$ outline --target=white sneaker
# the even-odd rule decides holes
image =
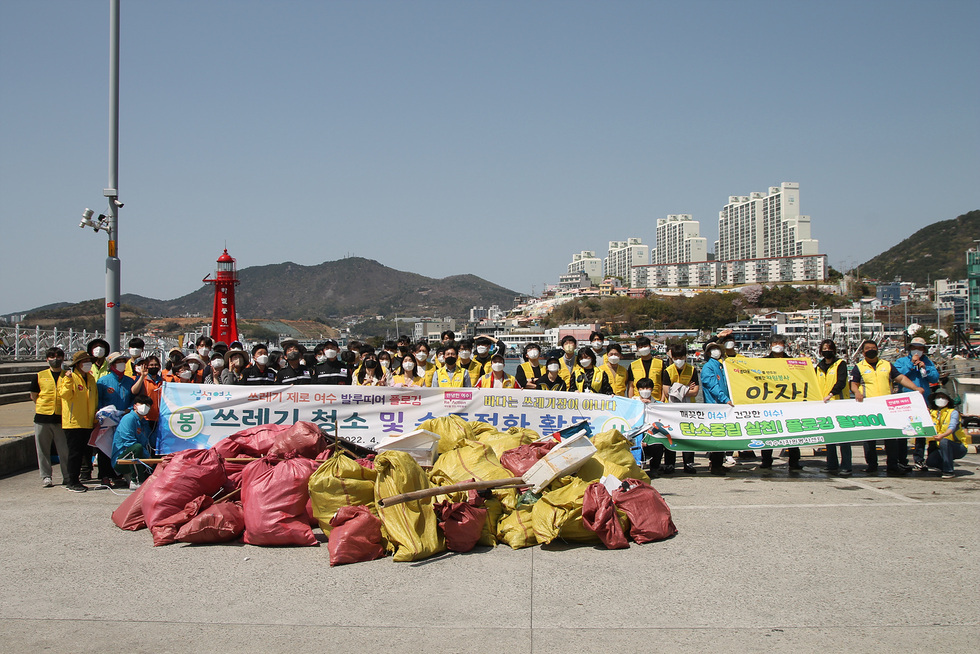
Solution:
[[[42,484],[44,488],[48,488],[53,487],[53,485],[52,478],[48,477],[44,477],[46,478],[43,478]]]
[[[732,456],[726,456],[725,463],[727,465],[732,466],[736,465],[736,461],[734,457]]]
[[[130,490],[136,490],[139,488],[139,484],[138,484],[134,481],[130,480],[129,486]]]

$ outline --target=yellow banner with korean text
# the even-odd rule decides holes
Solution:
[[[809,358],[750,358],[737,356],[725,359],[724,365],[730,396],[735,405],[804,401],[822,402],[813,363]]]

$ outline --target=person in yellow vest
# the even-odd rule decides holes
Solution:
[[[627,397],[628,375],[628,371],[627,367],[620,364],[622,357],[622,347],[619,343],[613,342],[607,346],[604,361],[600,367],[606,375],[609,380],[615,395],[623,397]]]
[[[479,336],[474,340],[476,355],[473,359],[481,365],[482,369],[481,375],[491,372],[492,355],[494,354],[494,342],[489,336]]]
[[[558,357],[551,357],[546,362],[546,373],[543,375],[533,380],[534,388],[538,390],[557,391],[567,391],[568,387],[564,379],[561,375],[561,366]]]
[[[420,376],[416,371],[418,364],[413,354],[406,354],[401,357],[399,370],[392,376],[391,386],[395,387],[404,388],[425,387],[424,377]]]
[[[385,386],[385,373],[377,358],[377,355],[372,352],[365,352],[363,356],[360,368],[353,378],[353,385],[358,386]]]
[[[429,361],[430,348],[427,342],[420,341],[414,345],[414,352],[417,364],[416,369],[417,373],[424,378],[425,386],[430,387],[432,384],[432,379],[437,367],[437,366]]]
[[[670,364],[664,367],[661,380],[662,394],[660,399],[664,402],[676,403],[681,402],[694,403],[700,390],[700,380],[698,371],[688,360],[688,349],[684,343],[675,343],[670,346],[668,353]],[[690,474],[696,474],[697,470],[694,463],[694,452],[682,452],[683,470]],[[676,452],[664,449],[664,473],[672,473],[676,462]]]
[[[467,338],[462,340],[458,343],[458,365],[468,370],[471,380],[471,385],[475,385],[483,373],[483,367],[480,363],[473,359],[473,351],[474,343],[472,339]]]
[[[569,389],[572,385],[572,378],[577,371],[576,353],[577,349],[577,339],[573,336],[569,334],[561,338],[560,343],[563,354],[560,360],[560,373]]]
[[[951,407],[952,402],[950,396],[942,391],[937,391],[930,399],[930,413],[937,432],[935,439],[930,439],[927,466],[941,469],[941,476],[945,479],[955,478],[954,467],[954,460],[965,457],[967,450],[967,435],[960,423],[960,413]]]
[[[69,485],[69,474],[68,470],[69,450],[65,434],[62,428],[61,401],[57,393],[57,385],[59,378],[63,373],[62,368],[64,357],[64,351],[57,347],[47,349],[46,356],[48,368],[37,373],[36,377],[31,380],[30,396],[35,405],[34,427],[36,450],[43,487],[48,488],[53,486],[52,475],[51,448],[53,443],[58,454],[63,484]]]
[[[444,359],[444,366],[436,370],[432,379],[432,386],[442,388],[455,388],[472,387],[472,381],[468,370],[458,365],[458,352],[455,344],[450,344],[439,347],[443,351]]]
[[[127,360],[126,367],[124,374],[129,377],[135,378],[139,376],[134,369],[135,362],[143,357],[145,346],[144,340],[134,336],[128,343],[128,348],[129,360]]]
[[[818,346],[818,360],[815,366],[815,371],[818,382],[820,395],[825,403],[832,400],[849,399],[848,377],[846,362],[838,357],[836,343],[831,339],[824,339]],[[836,444],[826,444],[826,457],[827,467],[823,470],[828,473],[849,477],[852,473],[852,448],[850,443]],[[840,459],[838,459],[838,447],[840,452]]]
[[[60,376],[57,387],[58,396],[61,401],[62,428],[65,434],[69,453],[68,465],[69,481],[67,489],[74,492],[85,492],[88,488],[81,484],[80,475],[84,458],[88,457],[91,466],[90,449],[88,442],[94,425],[98,402],[97,382],[91,372],[93,368],[91,355],[84,351],[74,353],[70,371]]]
[[[540,345],[533,343],[529,343],[524,346],[523,355],[524,361],[518,368],[515,374],[515,379],[521,388],[528,388],[532,389],[536,388],[534,380],[545,375],[546,371],[545,366],[541,364],[540,357]]]
[[[592,347],[584,347],[579,350],[577,357],[577,365],[570,390],[576,392],[595,393],[613,395],[613,391],[610,381],[602,368],[596,365],[598,357]]]
[[[851,392],[858,402],[862,402],[865,397],[878,397],[892,394],[893,383],[914,391],[924,393],[925,389],[917,387],[914,383],[895,369],[890,362],[879,360],[879,348],[873,340],[864,340],[860,349],[863,359],[853,367],[850,379]],[[912,469],[903,463],[907,456],[907,440],[903,438],[885,439],[886,465],[888,474],[906,474]],[[864,450],[867,466],[866,471],[872,473],[877,471],[878,463],[875,441],[864,441]]]
[[[514,377],[504,372],[505,358],[500,354],[494,354],[491,358],[490,362],[491,370],[480,378],[476,385],[478,388],[521,388],[517,383]]]
[[[627,379],[627,396],[633,398],[636,394],[636,382],[640,379],[647,378],[653,382],[653,398],[658,401],[662,399],[662,376],[665,366],[662,360],[653,356],[652,344],[650,339],[645,336],[638,336],[635,342],[636,350],[638,357],[630,364]]]

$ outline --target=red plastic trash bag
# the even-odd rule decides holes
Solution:
[[[175,542],[179,528],[189,521],[205,509],[212,505],[213,499],[207,495],[202,495],[187,503],[182,510],[165,518],[150,528],[155,546],[169,545]]]
[[[475,547],[483,534],[487,520],[488,513],[486,508],[479,508],[469,503],[451,502],[447,500],[432,505],[439,520],[438,525],[445,535],[445,541],[447,549],[458,552],[469,552]]]
[[[328,448],[327,443],[320,428],[315,424],[311,422],[300,421],[292,425],[287,429],[276,434],[274,443],[267,453],[271,456],[285,457],[291,455],[300,456],[314,459]]]
[[[188,502],[202,495],[212,496],[224,486],[226,478],[222,460],[218,454],[212,450],[185,450],[174,454],[162,471],[156,473],[150,478],[156,478],[156,482],[149,486],[143,496],[142,508],[147,526],[152,528],[168,517],[184,510]]]
[[[330,521],[331,530],[327,545],[329,552],[331,566],[375,560],[384,556],[385,550],[382,539],[381,522],[366,506],[342,506]]]
[[[143,511],[143,498],[146,491],[157,479],[157,473],[162,470],[162,463],[157,466],[153,474],[142,483],[139,488],[128,496],[111,515],[112,520],[116,526],[124,530],[136,531],[146,527]]]
[[[659,493],[650,485],[635,479],[625,479],[624,484],[629,490],[616,489],[611,493],[614,504],[626,513],[630,522],[630,536],[638,543],[646,543],[666,539],[676,534],[678,530],[672,521],[670,509]]]
[[[214,504],[202,511],[181,527],[175,538],[179,542],[202,544],[209,543],[221,543],[235,540],[242,534],[245,528],[243,509],[241,503],[228,501]]]
[[[248,464],[242,476],[242,501],[245,521],[244,542],[252,545],[273,546],[290,545],[309,546],[316,545],[317,541],[312,531],[306,511],[306,507],[309,500],[308,479],[319,464],[309,458],[295,457],[276,462],[267,457]]]
[[[628,548],[629,544],[619,520],[613,500],[607,489],[601,483],[592,483],[587,488],[585,493],[582,511],[582,518],[586,528],[596,533],[605,546],[609,549],[619,549]]]
[[[367,456],[368,457],[355,459],[355,462],[365,468],[374,469],[374,463],[375,455],[371,454]]]
[[[523,476],[537,461],[545,456],[557,443],[557,441],[552,440],[544,442],[537,442],[523,445],[503,452],[500,457],[500,463],[516,476]]]

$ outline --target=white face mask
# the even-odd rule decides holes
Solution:
[[[558,372],[560,369],[560,364],[551,364],[547,366],[548,371],[553,372]]]
[[[491,367],[494,372],[499,372],[503,371],[504,367],[504,363],[496,362],[491,364]]]
[[[93,347],[92,356],[96,358],[101,358],[105,356],[106,352],[105,348],[101,347],[102,346],[98,346],[94,348]]]
[[[80,370],[84,373],[88,373],[90,372],[92,367],[92,363],[90,362],[86,362],[81,364],[80,365]]]
[[[603,346],[603,342],[599,341],[593,341],[591,344],[592,349],[597,352],[602,350]]]
[[[579,363],[580,366],[584,368],[591,368],[594,362],[590,359],[582,359]]]
[[[211,367],[216,370],[220,370],[224,368],[224,359],[214,359],[211,363]]]
[[[608,363],[614,366],[618,364],[620,362],[621,358],[617,355],[609,354],[608,356],[607,354],[607,359]]]
[[[437,358],[440,364],[445,364],[445,357],[442,355],[438,355]]]
[[[138,358],[142,355],[143,351],[142,349],[136,348],[129,348],[129,353],[132,358]]]
[[[269,362],[269,355],[258,355],[255,359],[256,364],[262,366],[266,366]]]
[[[652,351],[650,347],[642,347],[637,350],[637,354],[642,357],[644,357],[650,355]]]
[[[191,372],[196,372],[199,368],[200,367],[198,363],[193,362],[188,364]]]
[[[389,361],[384,360],[380,360],[382,361],[379,361],[381,368],[386,371],[389,369],[390,365]]]
[[[916,349],[911,351],[911,355],[914,356],[921,357],[925,356],[925,352],[921,350]]]
[[[326,362],[328,358],[326,355],[322,354],[316,357],[317,364],[318,363],[322,363]]]
[[[463,360],[470,360],[473,353],[469,350],[460,350],[459,353],[459,358]]]
[[[531,359],[537,359],[540,355],[540,354],[539,350],[529,350],[527,353],[528,358]]]
[[[948,401],[944,398],[937,398],[933,401],[937,407],[942,408],[946,407],[948,405]]]
[[[211,351],[211,350],[205,347],[201,347],[197,349],[198,354],[205,358],[206,358],[210,355]]]
[[[641,398],[648,399],[652,396],[652,390],[650,389],[639,389],[639,391],[638,392]]]
[[[134,405],[134,409],[137,414],[141,416],[145,416],[149,414],[150,410],[150,406],[143,404],[137,404],[139,405]]]
[[[733,350],[735,346],[735,342],[730,340],[725,342],[725,348],[729,350]]]
[[[489,350],[490,349],[486,346],[481,345],[476,347],[476,350],[479,355],[482,355],[486,354]]]
[[[126,367],[126,363],[127,362],[123,361],[121,362],[117,362],[113,364],[113,368],[116,372],[123,373]]]
[[[415,368],[415,363],[411,361],[404,361],[402,365],[404,371],[408,372],[412,372]]]
[[[780,345],[775,345],[771,347],[771,352],[775,354],[780,354],[784,352],[784,347]]]
[[[711,358],[716,359],[720,359],[722,355],[721,351],[717,349],[713,349],[710,354]]]
[[[674,359],[674,365],[679,369],[684,367],[686,363],[686,358],[676,358],[678,359]]]
[[[423,352],[418,352],[415,356],[417,361],[421,364],[423,364],[428,361],[428,357],[427,353]]]
[[[328,359],[335,359],[338,355],[338,351],[335,349],[324,349],[324,356]]]
[[[184,371],[180,373],[179,374],[179,378],[186,381],[186,380],[190,380],[193,374],[192,372],[188,370],[189,371]]]

